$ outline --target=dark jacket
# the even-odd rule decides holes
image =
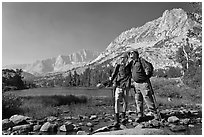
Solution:
[[[114,69],[111,80],[111,82],[115,81],[115,86],[118,87],[122,88],[126,88],[130,87],[131,81],[131,65],[130,63],[127,65],[117,64],[115,68]]]
[[[151,72],[150,68],[149,68],[146,60],[142,58],[140,58],[136,61],[137,60],[133,60],[131,64],[132,64],[132,78],[135,82],[140,83],[144,82],[151,77],[148,75],[151,73],[150,70]]]

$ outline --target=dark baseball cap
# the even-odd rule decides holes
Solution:
[[[139,54],[138,50],[134,49],[128,52],[131,53],[135,53],[138,57],[139,55]]]

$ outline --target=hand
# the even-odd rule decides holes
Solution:
[[[110,81],[109,80],[108,87],[111,87],[113,83]]]
[[[129,63],[134,60],[132,58],[128,58],[128,63]]]

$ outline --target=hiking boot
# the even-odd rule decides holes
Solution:
[[[146,115],[151,116],[152,116],[154,120],[160,120],[159,114],[156,113],[158,112],[150,112]]]
[[[119,113],[116,113],[115,115],[113,127],[118,128],[120,127],[119,120]]]
[[[125,118],[121,120],[121,123],[125,125],[128,121],[129,120]]]
[[[121,117],[121,122],[122,124],[126,124],[128,121],[126,118],[126,113],[124,112],[122,112]]]
[[[137,117],[135,120],[135,122],[139,123],[143,121],[143,117]]]
[[[114,122],[113,126],[114,130],[119,129],[120,128],[120,124],[118,122]]]
[[[154,118],[152,119],[156,120],[160,120],[159,114],[153,114]]]
[[[122,112],[121,117],[123,119],[125,119],[126,113],[124,112]]]
[[[143,121],[143,114],[138,114],[137,119],[136,117],[135,122],[139,123]]]

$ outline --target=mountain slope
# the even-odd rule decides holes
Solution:
[[[117,57],[122,53],[131,49],[138,49],[141,56],[152,62],[156,69],[161,68],[165,68],[169,66],[176,67],[181,67],[181,64],[177,63],[175,58],[176,52],[180,46],[186,42],[187,34],[189,29],[199,28],[203,25],[190,19],[187,14],[184,10],[180,9],[174,9],[169,11],[167,10],[163,13],[162,17],[149,22],[140,27],[131,29],[121,33],[116,39],[109,44],[105,51],[100,54],[97,58],[90,63],[90,65],[98,65],[108,60],[113,64],[117,61],[112,59]],[[189,38],[189,42],[193,44],[193,48],[196,49],[202,45],[202,43],[199,39],[195,38]]]

